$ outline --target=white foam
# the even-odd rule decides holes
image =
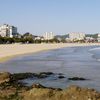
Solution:
[[[97,59],[97,61],[100,61],[100,59]]]
[[[100,47],[96,48],[93,48],[88,51],[96,51],[94,50],[98,51],[99,50],[100,52]]]

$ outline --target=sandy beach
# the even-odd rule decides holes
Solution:
[[[34,53],[46,50],[50,50],[66,47],[81,46],[89,46],[96,45],[100,45],[99,43],[82,43],[84,44],[76,43],[61,43],[57,44],[8,44],[0,45],[0,62],[2,62],[11,58],[14,56],[23,54]]]

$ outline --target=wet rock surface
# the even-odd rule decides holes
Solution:
[[[13,78],[13,80],[21,80],[29,78],[45,78],[50,77],[48,76],[55,74],[51,72],[45,72],[35,73],[31,73],[27,72],[29,73],[18,73],[12,74]]]
[[[39,73],[34,73],[34,77],[41,78],[45,78],[49,76],[55,74],[51,72],[41,72]]]
[[[65,78],[65,76],[61,75],[57,77],[60,79]]]
[[[80,77],[71,77],[73,78],[68,78],[68,80],[77,81],[82,81],[87,80],[87,79]]]

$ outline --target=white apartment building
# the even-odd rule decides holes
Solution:
[[[100,32],[98,35],[98,42],[100,42]]]
[[[43,35],[45,41],[46,40],[50,40],[54,38],[54,33],[52,32],[47,32]]]
[[[76,32],[78,33],[75,32],[73,33],[69,33],[69,39],[73,41],[74,40],[83,40],[85,38],[85,34],[84,33]]]
[[[5,25],[1,25],[0,28],[0,35],[3,37],[13,37],[17,35],[17,27],[11,26],[7,24],[3,24]]]

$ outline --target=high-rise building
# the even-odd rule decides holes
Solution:
[[[54,33],[52,32],[46,32],[43,36],[45,40],[50,40],[54,38]]]
[[[77,32],[73,33],[69,33],[69,36],[70,40],[83,40],[85,38],[85,34],[83,33],[78,33],[80,32],[76,33]]]
[[[17,27],[11,26],[7,24],[3,24],[5,25],[1,25],[0,28],[0,35],[3,37],[13,37],[17,35],[18,34],[17,31]]]

